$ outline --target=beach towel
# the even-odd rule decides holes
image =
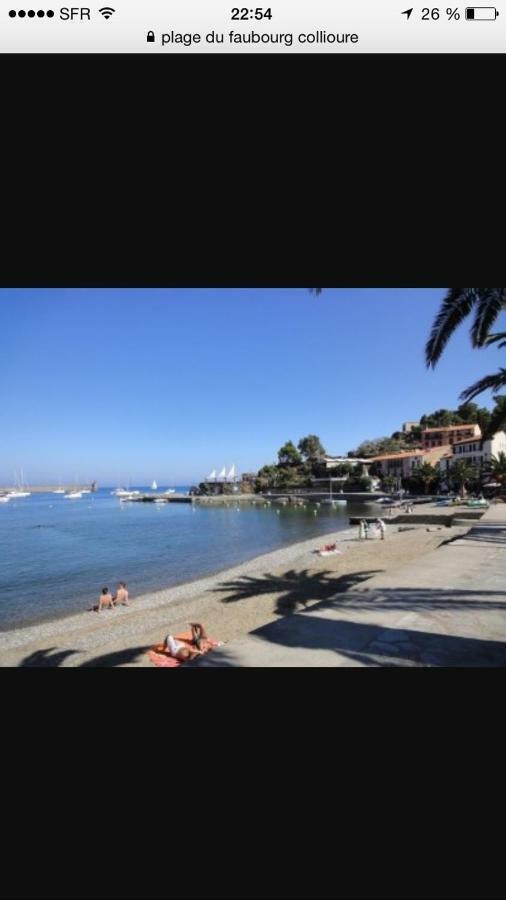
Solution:
[[[169,667],[176,668],[184,664],[185,660],[181,660],[174,657],[166,650],[164,644],[161,643],[156,645],[148,651],[148,656],[155,666],[160,667]],[[187,646],[190,650],[195,650],[195,646],[192,642],[192,636],[191,632],[187,632],[175,635],[176,639]],[[220,645],[220,642],[210,638],[201,640],[201,649],[205,653]]]

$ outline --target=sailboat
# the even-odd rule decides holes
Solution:
[[[332,477],[330,480],[329,497],[322,500],[321,503],[333,506],[338,503],[342,504],[347,502],[346,501],[340,500],[335,500],[333,496],[332,489]]]
[[[55,494],[64,494],[65,492],[65,491],[62,487],[61,482],[61,478],[59,481],[59,487],[52,492]]]
[[[152,490],[157,490],[158,486],[156,480],[153,480],[151,487]]]
[[[23,470],[21,470],[21,480],[18,482],[17,489],[8,492],[8,496],[11,498],[20,498],[30,496],[32,492],[22,490],[23,482]],[[16,471],[14,474],[14,483],[16,480]]]

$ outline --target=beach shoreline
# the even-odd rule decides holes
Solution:
[[[390,571],[410,560],[434,549],[449,539],[468,530],[465,526],[439,528],[420,526],[407,531],[388,530],[386,540],[357,541],[357,528],[350,528],[292,544],[184,584],[132,598],[131,606],[105,610],[101,613],[86,612],[0,633],[0,666],[64,666],[151,665],[146,650],[164,638],[165,633],[185,630],[187,621],[203,621],[214,638],[227,642],[296,609],[300,604],[311,605],[353,585],[369,583],[375,574]],[[343,551],[340,555],[321,557],[314,551],[322,544],[336,541]]]

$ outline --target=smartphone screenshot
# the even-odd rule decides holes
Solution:
[[[112,4],[76,5],[63,6],[57,3],[2,0],[0,31],[0,53],[7,53],[260,54],[270,53],[285,54],[500,53],[506,49],[506,8],[500,6],[469,6],[446,2],[435,5],[410,5],[402,0],[315,0],[304,5],[285,0],[246,5],[228,0],[192,0],[182,3],[172,0],[149,0],[140,4],[132,0],[113,0]]]

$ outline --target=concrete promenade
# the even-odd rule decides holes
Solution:
[[[468,532],[389,574],[380,573],[361,583],[358,577],[356,586],[325,601],[261,627],[193,663],[191,667],[313,667],[360,666],[506,666],[506,505],[501,503],[488,509],[483,516]]]

